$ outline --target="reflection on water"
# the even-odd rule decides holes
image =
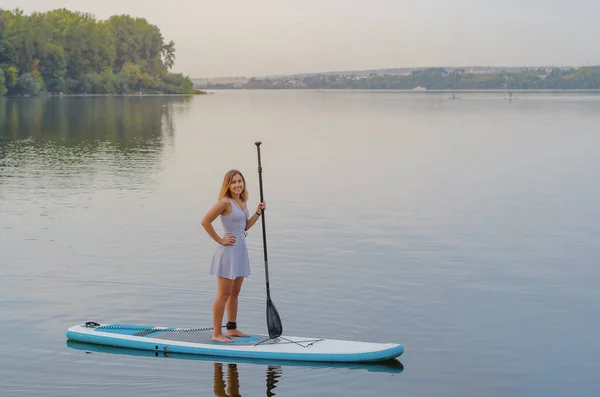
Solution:
[[[363,371],[396,374],[403,372],[404,366],[399,360],[395,359],[382,362],[366,363],[337,363],[288,361],[242,358],[237,358],[233,361],[224,361],[222,357],[217,357],[139,350],[90,344],[67,340],[66,345],[71,349],[83,351],[87,354],[96,353],[143,357],[152,357],[166,359],[187,360],[213,362],[214,382],[213,389],[215,396],[243,396],[244,386],[240,382],[240,364],[249,364],[266,366],[266,396],[276,396],[275,390],[278,383],[282,380],[285,367],[302,367],[314,369],[321,369],[325,368],[347,370],[359,370]]]
[[[282,371],[281,367],[277,366],[273,366],[269,365],[266,372],[267,373],[266,377],[267,393],[266,393],[269,397],[274,395],[273,390],[278,382],[280,377],[281,377]]]
[[[232,363],[227,364],[227,375],[226,379],[224,378],[223,367],[223,363],[218,362],[213,364],[214,370],[214,387],[213,389],[215,396],[221,397],[226,396],[241,396],[240,391],[239,376],[237,366],[236,364]]]
[[[19,178],[39,189],[47,189],[49,184],[66,182],[72,189],[88,186],[102,186],[104,181],[114,186],[114,177],[120,178],[117,184],[134,188],[142,182],[144,177],[159,170],[167,148],[172,147],[175,135],[174,118],[176,113],[187,110],[188,97],[155,98],[151,97],[117,97],[113,98],[46,98],[23,100],[0,99],[0,187],[7,183],[2,177],[8,175]],[[111,178],[95,178],[100,174],[107,175]]]
[[[81,143],[104,142],[124,150],[146,144],[156,144],[163,135],[173,138],[173,113],[184,108],[190,99],[186,97],[159,98],[155,97],[115,97],[113,98],[65,98],[18,100],[0,99],[0,139],[7,141],[14,141],[26,139],[33,139],[38,142],[54,142],[59,145],[70,146]]]
[[[4,395],[101,396],[114,393],[150,396],[199,394],[213,395],[214,362],[222,362],[223,379],[227,380],[227,359],[191,361],[85,353],[64,347],[64,330],[80,321],[180,324],[196,328],[209,325],[216,284],[206,269],[215,246],[199,224],[203,213],[213,205],[225,170],[234,167],[245,171],[253,206],[258,200],[255,140],[263,141],[265,196],[271,207],[267,225],[274,298],[289,334],[404,344],[410,353],[401,358],[410,369],[398,375],[395,367],[277,363],[236,361],[241,395],[264,395],[267,366],[282,366],[276,395],[386,395],[599,396],[600,346],[593,330],[600,327],[596,313],[600,312],[600,226],[598,170],[600,166],[600,95],[516,94],[509,106],[504,94],[461,93],[462,100],[447,100],[448,94],[406,94],[390,93],[239,90],[192,98],[72,98],[13,100],[0,99],[0,338],[3,342],[0,387]],[[265,332],[264,260],[260,225],[247,238],[254,270],[240,302],[240,320],[249,331]]]
[[[213,364],[214,368],[214,394],[218,397],[234,397],[241,396],[240,391],[240,386],[238,369],[238,365],[235,363],[226,363],[216,362]],[[277,366],[268,365],[266,372],[266,396],[275,396],[274,390],[282,373],[281,367]],[[223,368],[225,364],[227,368],[227,373],[225,378]]]

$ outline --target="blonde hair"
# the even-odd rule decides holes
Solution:
[[[227,172],[224,177],[222,186],[219,195],[219,199],[226,197],[232,198],[231,192],[229,188],[231,183],[233,179],[236,175],[240,175],[244,184],[244,189],[240,195],[240,199],[245,203],[248,199],[248,191],[246,187],[246,182],[244,177],[242,173],[238,170],[232,169]]]

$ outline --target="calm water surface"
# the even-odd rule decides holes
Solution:
[[[600,96],[589,94],[518,94],[509,103],[501,93],[465,93],[450,101],[447,94],[414,94],[393,92],[301,91],[225,91],[201,97],[72,98],[12,100],[0,99],[0,388],[2,395],[72,396],[131,395],[262,395],[535,396],[599,396],[600,258]],[[244,171],[250,191],[250,208],[255,208],[258,198],[255,140],[261,140],[272,297],[282,317],[285,334],[402,343],[406,349],[397,366],[325,366],[267,362],[235,362],[183,356],[158,357],[125,350],[101,349],[65,341],[66,328],[87,321],[194,327],[209,327],[216,282],[207,272],[214,245],[199,224],[203,214],[215,203],[224,172],[233,167]],[[246,332],[265,332],[265,297],[260,222],[248,235],[253,274],[243,286],[238,323]]]

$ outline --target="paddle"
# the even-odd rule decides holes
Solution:
[[[264,260],[265,268],[266,290],[267,297],[266,314],[267,325],[269,336],[272,339],[279,337],[282,333],[282,323],[278,312],[270,297],[269,276],[268,270],[267,247],[266,235],[265,216],[265,208],[262,211],[262,230],[263,238]],[[257,141],[255,144],[257,148],[258,160],[259,188],[260,186],[260,201],[264,202],[263,194],[262,171],[260,149],[261,142]]]

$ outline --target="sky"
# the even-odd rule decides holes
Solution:
[[[100,20],[116,14],[125,14],[146,19],[159,27],[166,41],[174,40],[176,47],[176,60],[174,71],[183,73],[193,78],[236,76],[257,77],[269,75],[409,67],[500,66],[579,66],[600,64],[600,53],[597,41],[600,36],[600,24],[596,22],[600,11],[600,0],[328,0],[40,0],[0,0],[0,8],[12,10],[19,8],[27,13],[63,8],[90,13]]]

